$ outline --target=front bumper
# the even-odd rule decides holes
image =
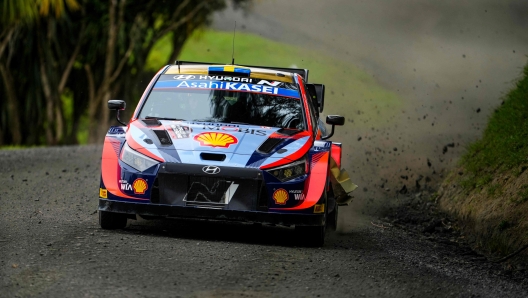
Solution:
[[[324,225],[324,214],[318,214],[280,213],[253,211],[223,210],[192,207],[147,204],[141,203],[125,202],[103,199],[99,199],[99,210],[102,211],[150,216],[165,217],[191,218],[210,219],[259,223],[283,225],[286,226],[298,225],[303,226],[320,226]]]

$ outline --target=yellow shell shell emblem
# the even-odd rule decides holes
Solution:
[[[284,189],[280,188],[282,189],[277,189],[273,194],[273,198],[276,204],[281,205],[287,204],[286,203],[287,199],[288,201],[289,196],[288,192]]]
[[[132,187],[135,194],[145,194],[145,192],[148,188],[148,186],[147,182],[143,179],[142,178],[138,178],[133,182]]]
[[[206,133],[201,133],[195,136],[194,139],[199,142],[201,146],[205,146],[218,147],[226,148],[233,144],[235,144],[238,142],[237,138],[229,134],[224,133],[208,132],[204,132]]]

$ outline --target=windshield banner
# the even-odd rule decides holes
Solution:
[[[261,93],[289,97],[299,98],[299,93],[297,90],[293,90],[269,86],[237,82],[192,80],[180,80],[176,81],[157,81],[154,87],[155,90],[170,89],[217,89],[229,91],[249,92],[256,93]]]

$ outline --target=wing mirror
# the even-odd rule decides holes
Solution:
[[[126,102],[122,100],[109,100],[108,103],[108,108],[111,110],[116,110],[116,118],[119,123],[126,126],[127,124],[121,121],[119,117],[119,113],[121,110],[125,110],[126,106]]]
[[[326,124],[328,124],[332,126],[332,128],[330,134],[321,138],[322,140],[326,140],[333,136],[335,127],[336,125],[340,126],[344,125],[345,121],[345,119],[343,116],[337,115],[328,115],[326,118]]]

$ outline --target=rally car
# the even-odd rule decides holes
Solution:
[[[324,85],[308,83],[308,70],[301,69],[224,65],[179,61],[161,69],[147,87],[128,124],[121,122],[118,111],[125,109],[125,101],[110,100],[107,107],[117,111],[117,120],[125,126],[112,126],[107,133],[103,147],[99,196],[99,222],[103,229],[126,228],[128,218],[176,217],[229,220],[292,226],[303,235],[303,239],[314,245],[323,245],[327,227],[336,228],[339,199],[336,195],[336,187],[340,187],[341,144],[327,141],[333,134],[335,125],[344,125],[344,117],[334,115],[326,117],[326,123],[331,125],[331,132],[327,133],[324,124],[318,119],[324,105]]]

